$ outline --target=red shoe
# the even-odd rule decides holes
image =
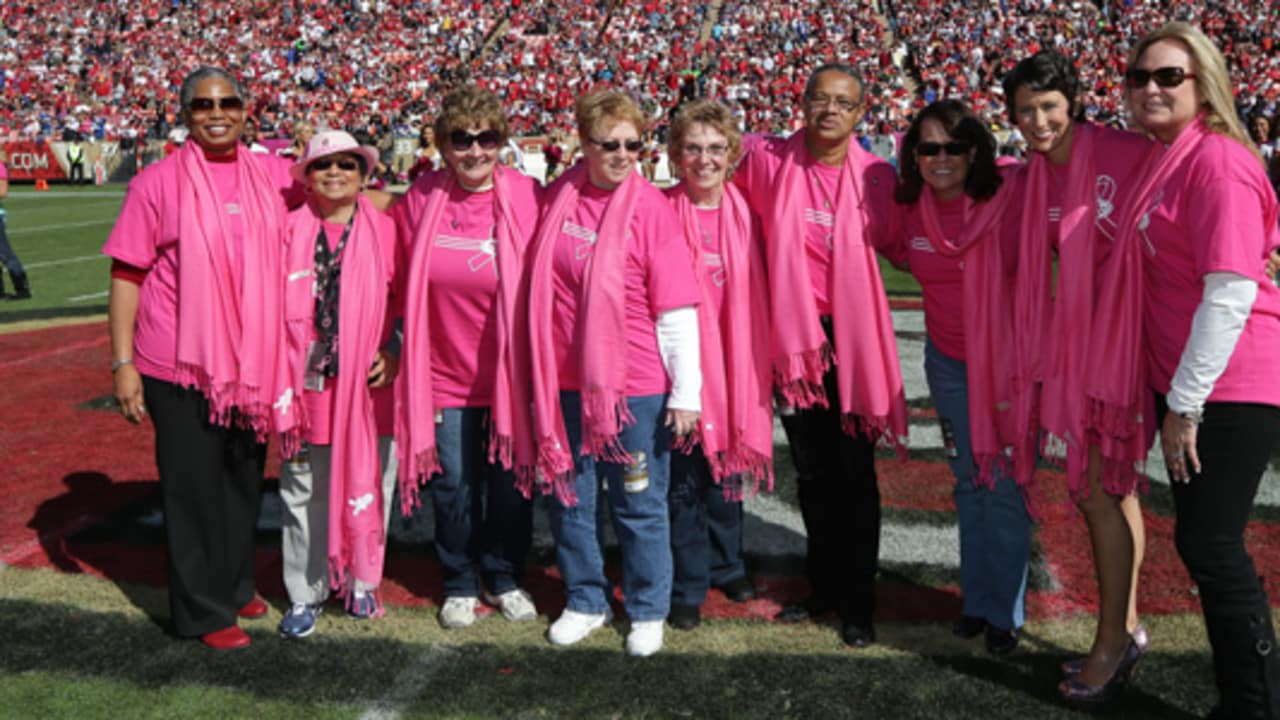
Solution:
[[[267,614],[269,609],[268,605],[260,597],[254,596],[248,603],[238,610],[237,614],[240,618],[251,619],[261,618]]]
[[[207,646],[216,650],[229,650],[250,646],[251,638],[235,624],[226,628],[203,635],[200,640]]]

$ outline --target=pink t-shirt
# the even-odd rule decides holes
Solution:
[[[174,380],[173,368],[176,356],[176,343],[178,236],[178,209],[176,189],[179,185],[179,155],[175,154],[147,168],[131,181],[118,219],[103,247],[103,253],[122,262],[148,271],[140,290],[134,337],[134,362],[140,373],[169,382]],[[229,243],[232,267],[239,267],[239,245],[243,235],[243,221],[234,163],[210,162],[209,167],[234,242]],[[287,174],[270,173],[283,197],[290,191],[292,180]],[[235,274],[232,281],[239,283],[240,275]]]
[[[431,338],[433,403],[435,408],[490,407],[498,352],[497,304],[498,270],[496,260],[496,201],[493,191],[471,193],[454,184],[434,239],[429,268],[428,307]],[[521,233],[516,245],[523,251],[536,229],[540,204],[540,189],[536,181],[514,172],[506,173],[515,216]],[[429,191],[445,178],[444,172],[433,172],[422,174],[393,210],[403,242],[412,243],[427,206]]]
[[[948,357],[960,360],[966,359],[964,336],[964,261],[962,256],[950,256],[938,252],[926,233],[918,204],[898,206],[899,220],[895,225],[895,242],[882,250],[891,259],[905,258],[912,274],[921,285],[927,334],[936,349]],[[950,201],[937,201],[938,218],[944,237],[954,241],[963,230],[965,217],[965,197],[960,197]],[[927,186],[922,192],[932,192]]]
[[[0,162],[0,179],[7,180],[9,176],[7,166]]]
[[[1202,299],[1205,273],[1228,272],[1258,281],[1258,294],[1249,317],[1226,368],[1212,390],[1208,401],[1261,403],[1280,406],[1280,384],[1276,371],[1280,350],[1280,291],[1263,273],[1267,253],[1280,242],[1280,232],[1265,223],[1264,208],[1276,201],[1259,194],[1271,192],[1257,157],[1236,142],[1210,132],[1188,159],[1175,169],[1162,189],[1157,189],[1150,212],[1138,223],[1146,251],[1146,329],[1149,381],[1157,392],[1167,393],[1186,344],[1194,314]]]
[[[326,378],[324,391],[318,392],[307,390],[302,391],[302,401],[306,406],[309,422],[306,440],[311,444],[326,445],[332,443],[332,422],[336,405],[335,378]],[[395,228],[388,217],[379,212],[374,222],[378,236],[378,246],[383,256],[387,275],[382,282],[390,294],[391,281],[395,273]],[[316,340],[312,309],[314,305],[314,275],[294,275],[300,268],[289,268],[288,276],[298,278],[286,284],[292,290],[296,284],[298,289],[307,291],[309,302],[290,304],[304,316],[300,318],[288,318],[291,324],[301,322],[307,325],[306,332],[311,341]],[[375,423],[379,435],[392,435],[394,428],[394,398],[391,386],[370,391],[374,406]],[[345,229],[345,224],[324,222],[322,226],[331,252],[335,251]],[[383,319],[384,330],[379,343],[385,343],[392,329],[389,317]],[[364,372],[373,365],[374,358],[370,356],[365,363]],[[346,257],[352,246],[350,238],[340,261]],[[293,214],[313,212],[308,208],[298,208]],[[306,253],[308,258],[314,258],[314,251]],[[388,302],[388,317],[393,305]],[[339,339],[343,329],[339,325]]]
[[[656,317],[669,310],[697,305],[700,298],[693,262],[682,232],[672,232],[681,225],[667,200],[658,189],[642,181],[635,210],[629,226],[630,234],[625,273],[625,301],[627,352],[627,396],[657,395],[669,391],[669,381],[662,365],[656,338]],[[554,310],[553,325],[560,385],[563,390],[581,390],[579,361],[582,343],[591,339],[580,337],[577,315],[582,299],[584,273],[611,193],[588,184],[562,226],[554,248],[553,265]]]
[[[831,275],[830,270],[831,244],[837,217],[833,210],[838,193],[842,169],[811,161],[807,166],[804,191],[798,194],[804,204],[803,215],[805,226],[804,251],[808,262],[813,294],[819,315],[831,314],[830,297]],[[766,233],[766,242],[777,242],[781,239],[768,237],[768,227],[775,211],[774,203],[778,194],[777,178],[786,153],[788,139],[750,134],[744,138],[745,153],[733,179],[745,193],[752,208],[762,218]],[[895,170],[888,163],[877,161],[870,164],[864,172],[864,203],[868,204],[871,217],[870,225],[864,230],[866,243],[879,246],[878,238],[891,230]],[[851,137],[849,152],[864,152]]]

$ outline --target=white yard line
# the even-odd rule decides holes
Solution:
[[[10,236],[38,232],[44,232],[56,230],[114,224],[117,219],[113,217],[108,219],[102,219],[72,223],[67,223],[28,227],[21,227],[7,231]]]
[[[451,647],[431,646],[397,674],[388,690],[360,715],[360,720],[399,720],[414,702],[431,690],[431,679],[445,662],[457,653]]]
[[[68,302],[78,302],[107,297],[110,291],[108,290],[98,292],[84,295],[76,296],[68,298]]]
[[[25,264],[25,269],[30,269],[57,266],[97,260],[106,260],[110,258],[106,255],[102,254],[93,254],[95,255],[79,256],[70,258],[30,263]]]

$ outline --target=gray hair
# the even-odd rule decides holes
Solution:
[[[191,103],[195,97],[196,86],[203,80],[211,78],[223,79],[232,87],[235,96],[245,101],[245,96],[243,88],[236,78],[226,71],[220,68],[209,66],[201,66],[187,75],[183,80],[180,91],[180,97],[181,109],[184,113],[188,111]]]

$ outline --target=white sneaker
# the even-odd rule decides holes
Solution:
[[[486,591],[483,595],[484,602],[497,608],[508,621],[517,622],[534,620],[537,616],[536,607],[530,594],[522,588],[514,588],[496,596]]]
[[[626,651],[628,655],[639,657],[646,657],[654,654],[662,648],[663,642],[663,620],[658,620],[632,622],[630,631],[626,639]]]
[[[572,645],[584,639],[593,631],[607,624],[611,618],[611,613],[607,608],[605,613],[596,615],[581,613],[566,608],[561,616],[550,627],[548,631],[548,640],[555,645],[565,646]]]
[[[447,597],[444,604],[439,612],[439,621],[442,627],[449,629],[459,629],[471,626],[476,620],[475,612],[478,602],[476,597],[454,597]]]

